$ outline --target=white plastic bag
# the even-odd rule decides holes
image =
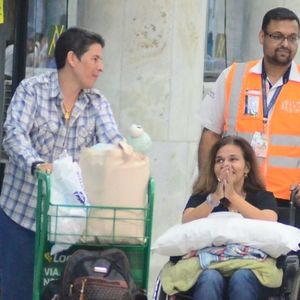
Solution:
[[[56,243],[51,250],[51,254],[54,254],[69,248],[73,244],[77,242],[84,231],[86,226],[86,222],[88,215],[88,209],[89,203],[84,189],[80,167],[75,161],[74,163],[69,155],[53,162],[53,170],[51,176],[51,195],[49,212],[50,224],[49,240]]]

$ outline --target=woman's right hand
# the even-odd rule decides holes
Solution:
[[[53,167],[53,165],[49,163],[42,163],[37,165],[37,169],[44,172],[48,174],[51,174]]]
[[[215,200],[219,200],[223,198],[224,196],[224,192],[225,192],[224,188],[224,184],[222,180],[219,178],[218,177],[218,182],[216,190],[212,195],[214,199]]]

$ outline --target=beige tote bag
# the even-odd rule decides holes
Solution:
[[[130,146],[124,142],[120,142],[119,146],[112,149],[108,149],[86,148],[81,151],[79,164],[81,168],[85,190],[91,206],[101,206],[101,208],[91,208],[88,220],[86,234],[83,238],[86,241],[122,243],[143,243],[145,226],[145,208],[147,204],[147,187],[150,174],[149,158],[142,154],[134,152]],[[103,206],[113,207],[116,209],[110,208],[104,208]]]

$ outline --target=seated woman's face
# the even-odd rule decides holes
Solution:
[[[215,162],[214,171],[217,178],[221,180],[230,178],[234,184],[243,184],[245,176],[249,171],[249,167],[244,158],[241,148],[235,145],[228,144],[219,149],[216,155]]]

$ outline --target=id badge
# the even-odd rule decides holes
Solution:
[[[268,142],[264,134],[263,134],[259,132],[255,132],[252,138],[251,145],[253,148],[255,152],[257,157],[266,158],[267,156]]]
[[[245,109],[244,114],[247,115],[253,116],[257,116],[259,112],[259,111],[260,91],[256,90],[246,90],[245,99]]]

